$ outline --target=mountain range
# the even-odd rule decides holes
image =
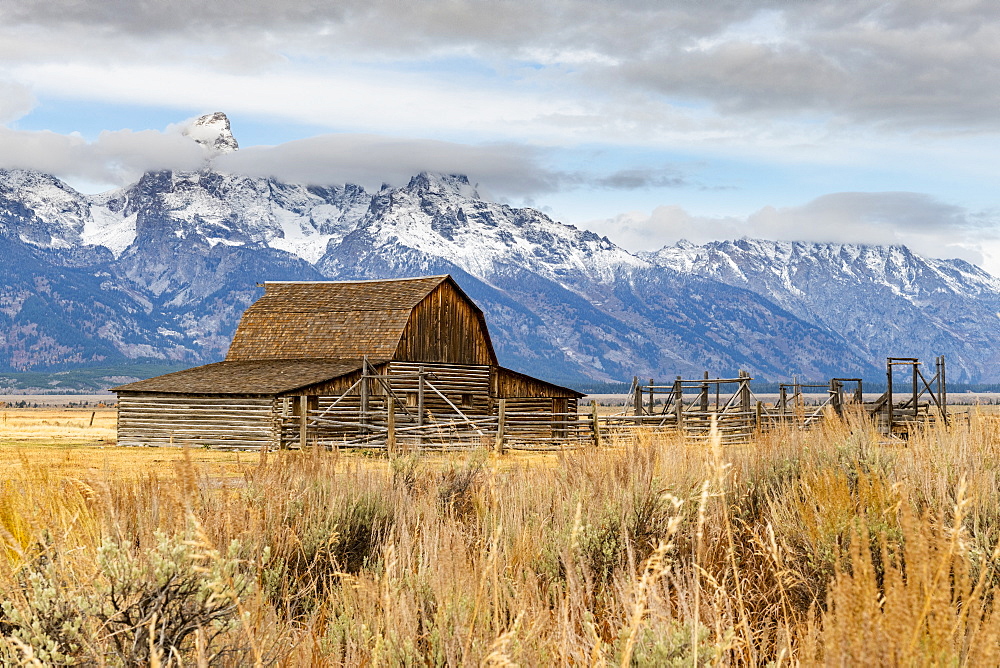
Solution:
[[[239,148],[223,113],[198,118],[185,133],[205,149],[205,167],[193,172],[150,171],[130,186],[97,195],[82,194],[51,175],[12,168],[0,172],[0,372],[55,370],[89,366],[113,367],[139,361],[191,365],[222,359],[243,310],[261,294],[264,280],[334,280],[450,273],[486,313],[501,364],[568,385],[703,373],[730,375],[743,368],[760,379],[882,377],[885,356],[947,357],[952,381],[993,382],[1000,380],[994,331],[1000,322],[1000,281],[969,262],[920,257],[904,247],[780,242],[747,239],[696,245],[682,241],[653,252],[630,253],[603,236],[554,221],[537,210],[488,201],[465,176],[421,173],[401,187],[384,186],[375,193],[354,185],[305,185],[215,171],[213,157]]]

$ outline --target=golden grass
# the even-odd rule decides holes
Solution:
[[[0,450],[7,461],[0,497],[0,653],[0,661],[172,665],[765,665],[996,665],[1000,660],[1000,618],[992,609],[1000,577],[1000,420],[975,412],[951,428],[934,427],[902,444],[886,444],[861,420],[833,421],[812,432],[778,431],[744,447],[694,446],[667,435],[540,458],[469,453],[387,460],[327,452],[281,452],[218,464],[201,451],[133,450],[20,445]],[[105,463],[78,465],[104,451]]]
[[[114,444],[116,436],[116,408],[1,408],[0,413],[0,445],[40,444],[53,445]]]

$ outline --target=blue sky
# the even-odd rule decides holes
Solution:
[[[43,169],[89,191],[122,186],[147,168],[188,168],[192,155],[178,142],[179,128],[187,119],[213,111],[226,111],[242,150],[230,168],[320,183],[401,183],[419,169],[465,172],[496,200],[540,208],[558,220],[598,231],[631,250],[652,249],[686,236],[693,241],[750,236],[809,241],[904,243],[927,255],[967,258],[1000,275],[1000,217],[996,192],[1000,130],[1000,6],[994,2],[746,0],[636,2],[485,0],[478,2],[286,1],[114,3],[45,0],[0,5],[0,167]]]

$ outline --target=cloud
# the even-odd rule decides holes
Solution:
[[[533,120],[575,124],[582,131],[627,131],[635,139],[657,126],[657,113],[638,114],[635,108],[681,110],[697,120],[706,106],[720,117],[747,118],[763,128],[784,117],[839,129],[844,123],[894,131],[996,132],[1000,124],[1000,4],[987,0],[956,3],[904,0],[721,1],[705,3],[692,0],[603,2],[598,0],[528,0],[400,3],[394,0],[290,0],[278,3],[262,0],[190,1],[120,3],[47,0],[0,4],[0,62],[36,64],[87,61],[102,66],[140,62],[183,61],[202,70],[250,75],[315,64],[329,71],[360,63],[396,71],[429,73],[440,82],[469,89],[469,81],[516,84],[574,101],[567,114],[557,111]],[[632,114],[633,128],[622,128],[618,119]],[[248,78],[245,95],[256,88]]]
[[[101,133],[95,141],[89,142],[76,135],[64,135],[47,131],[17,131],[0,127],[0,167],[11,169],[28,169],[56,175],[63,179],[82,180],[96,183],[122,185],[138,178],[144,171],[163,168],[186,169],[197,169],[205,160],[205,153],[201,146],[179,134],[148,131],[135,132],[128,130]]]
[[[541,165],[542,151],[521,145],[503,143],[470,145],[434,140],[347,133],[319,136],[278,145],[250,147],[213,159],[214,170],[316,185],[358,184],[374,190],[386,183],[401,185],[421,171],[464,174],[500,195],[522,195],[552,192],[563,187],[581,187],[591,178],[604,183],[604,187],[637,187],[642,183],[654,183],[656,176],[637,174],[629,180],[618,175],[592,177],[549,169]],[[65,179],[120,186],[136,181],[143,172],[157,169],[196,170],[205,166],[208,156],[203,148],[181,133],[186,123],[178,123],[163,131],[105,131],[90,143],[77,135],[62,135],[47,131],[18,131],[0,127],[0,167],[39,170]]]
[[[5,124],[18,119],[32,110],[36,103],[34,96],[28,87],[18,83],[0,80],[0,124]]]
[[[801,206],[785,207],[765,207],[745,217],[704,217],[692,215],[679,206],[660,206],[647,215],[635,212],[604,221],[593,221],[586,226],[610,237],[631,250],[653,250],[683,238],[696,243],[745,237],[787,241],[890,245],[906,245],[916,252],[933,257],[957,257],[979,264],[983,263],[985,253],[1000,240],[995,220],[954,205],[939,201],[926,194],[906,192],[843,192],[821,196]]]
[[[421,171],[467,175],[474,181],[483,181],[490,190],[506,193],[528,193],[549,192],[559,187],[563,177],[558,172],[546,170],[538,164],[538,150],[515,144],[468,145],[436,140],[401,138],[362,134],[321,135],[272,147],[251,147],[217,158],[215,168],[236,173],[278,178],[285,181],[321,185],[351,183],[377,189],[383,182],[399,186]]]
[[[211,168],[226,172],[315,185],[358,184],[376,190],[384,183],[401,186],[420,171],[466,175],[489,192],[508,199],[572,189],[623,190],[687,187],[693,185],[678,167],[667,165],[651,168],[639,167],[603,173],[556,169],[546,165],[552,161],[551,150],[509,142],[467,144],[430,139],[355,133],[340,133],[310,137],[273,146],[251,146],[212,159]],[[76,135],[63,135],[48,131],[21,131],[0,127],[0,168],[34,169],[69,180],[83,180],[89,184],[126,185],[137,180],[144,171],[163,169],[186,171],[203,168],[211,156],[184,133],[192,119],[168,126],[164,131],[103,131],[93,142]]]
[[[585,177],[581,181],[589,187],[619,190],[627,190],[661,188],[675,188],[691,186],[692,184],[685,173],[673,167],[667,166],[659,169],[652,169],[636,168],[619,170],[605,176]]]

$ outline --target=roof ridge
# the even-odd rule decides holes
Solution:
[[[313,285],[336,284],[340,285],[364,283],[377,283],[400,282],[415,281],[435,279],[445,279],[450,277],[450,273],[441,275],[435,275],[414,277],[381,279],[366,279],[335,281],[264,281],[264,286],[273,284],[278,285],[284,284],[305,285]]]

